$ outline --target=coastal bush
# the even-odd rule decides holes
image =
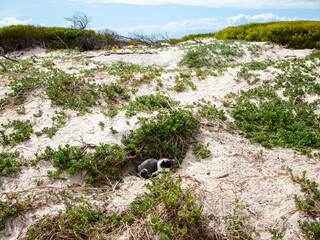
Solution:
[[[278,146],[292,148],[299,151],[311,157],[313,148],[319,148],[320,144],[320,125],[319,123],[320,117],[317,113],[317,107],[320,100],[310,101],[306,101],[304,97],[308,94],[320,95],[320,85],[316,80],[317,73],[314,69],[316,62],[305,64],[308,58],[300,59],[296,62],[284,61],[279,62],[273,66],[282,70],[280,73],[276,73],[274,79],[265,84],[251,89],[247,91],[241,91],[236,95],[230,95],[225,97],[233,99],[233,103],[225,104],[232,108],[230,112],[235,121],[233,122],[244,136],[248,138],[252,141],[261,143],[264,147],[273,147]],[[285,98],[280,97],[278,92],[281,92]],[[314,156],[318,156],[315,152]]]
[[[43,153],[37,156],[37,160],[43,159],[45,160],[53,160],[53,166],[58,168],[57,172],[48,171],[48,177],[58,178],[63,171],[65,171],[69,174],[72,175],[77,172],[86,170],[89,176],[87,183],[93,185],[101,185],[105,184],[110,185],[112,181],[118,180],[121,178],[120,173],[121,169],[120,168],[124,166],[126,162],[126,158],[124,150],[118,145],[100,144],[100,146],[95,146],[93,153],[87,153],[83,148],[66,145],[65,147],[59,146],[57,150],[55,150],[48,146]]]
[[[20,59],[19,62],[10,61],[10,60],[5,59],[0,61],[6,66],[7,70],[6,72],[2,67],[0,70],[0,74],[4,74],[11,77],[14,79],[17,77],[21,77],[21,74],[24,74],[25,77],[39,77],[40,74],[42,74],[31,59]]]
[[[203,206],[196,203],[196,195],[191,192],[191,188],[184,190],[181,187],[182,178],[179,176],[177,180],[164,174],[160,179],[151,179],[151,183],[145,184],[149,192],[145,193],[144,197],[131,203],[131,210],[134,216],[144,216],[145,218],[149,215],[148,219],[145,223],[146,226],[152,229],[154,233],[159,233],[162,239],[216,239],[216,235],[213,231],[209,229],[207,223],[208,219],[203,213]]]
[[[126,147],[123,148],[118,145],[101,144],[95,147],[93,151],[86,152],[84,148],[66,145],[65,147],[59,146],[57,150],[48,146],[43,153],[37,156],[36,161],[43,159],[52,161],[54,167],[58,168],[57,172],[48,171],[48,176],[54,178],[58,178],[63,171],[71,175],[77,172],[86,170],[88,173],[88,184],[105,184],[109,185],[116,180],[120,179],[125,166],[131,163],[136,164],[148,158],[162,158],[160,157],[174,158],[182,161],[189,147],[199,129],[199,121],[194,117],[190,111],[180,109],[176,110],[169,109],[165,111],[160,111],[156,117],[156,121],[145,118],[139,118],[140,126],[136,131],[131,130],[127,136],[123,135],[123,142]],[[111,127],[110,130],[114,135],[117,131]],[[207,149],[204,154],[208,154]]]
[[[58,215],[50,217],[51,216],[46,216],[28,229],[26,235],[27,235],[26,239],[39,239],[37,238],[46,239],[54,238],[59,239],[79,239],[81,236],[81,239],[90,239],[94,237],[94,239],[106,239],[102,237],[108,233],[114,231],[120,224],[124,224],[127,222],[120,222],[121,218],[114,214],[109,215],[105,214],[103,210],[98,208],[96,209],[88,204],[84,204],[82,205],[69,205],[64,212],[60,211]]]
[[[248,69],[253,70],[264,70],[268,68],[270,66],[274,64],[273,62],[263,62],[253,61],[251,62],[245,63],[245,65]]]
[[[36,239],[40,238],[47,239],[53,238],[62,239],[117,239],[123,234],[124,230],[130,232],[131,236],[136,239],[150,239],[150,235],[160,234],[162,239],[216,239],[215,233],[209,228],[207,223],[208,219],[203,213],[203,206],[196,203],[196,195],[191,193],[191,187],[185,190],[181,188],[182,179],[180,177],[176,180],[164,173],[160,179],[151,179],[151,183],[146,184],[147,192],[141,197],[130,204],[130,208],[119,213],[108,211],[88,202],[83,202],[80,204],[71,204],[67,206],[65,210],[60,210],[58,214],[49,216],[47,215],[28,228],[26,235],[26,239]]]
[[[254,232],[254,228],[248,229],[245,223],[246,216],[242,215],[239,211],[240,206],[237,201],[233,213],[228,216],[226,220],[225,233],[220,230],[209,227],[207,215],[203,213],[203,206],[197,202],[197,195],[192,193],[197,185],[189,186],[185,189],[181,187],[182,179],[179,175],[176,179],[166,174],[162,174],[161,178],[151,178],[149,183],[145,185],[147,190],[144,194],[130,204],[130,208],[124,210],[119,213],[104,209],[99,208],[96,204],[79,199],[80,204],[74,203],[67,206],[65,210],[59,210],[59,213],[54,215],[46,215],[28,228],[24,239],[39,239],[37,238],[49,239],[53,237],[64,239],[84,238],[89,239],[117,239],[125,232],[129,231],[132,237],[138,239],[149,239],[154,236],[158,235],[162,240],[175,239],[183,240],[192,239],[206,239],[210,240],[223,239],[252,239],[251,233]]]
[[[235,39],[251,41],[269,41],[287,46],[289,48],[299,49],[312,48],[320,49],[320,21],[285,21],[281,22],[253,23],[232,27],[228,27],[215,33],[215,38],[220,39]]]
[[[177,91],[175,92],[180,92],[184,91],[187,87],[188,86],[190,86],[192,90],[196,90],[197,87],[196,86],[191,79],[192,77],[191,73],[186,73],[180,72],[178,76],[177,74],[175,77],[175,85],[171,88],[167,88],[170,89]]]
[[[234,105],[231,114],[235,119],[235,123],[238,127],[245,137],[249,138],[253,141],[261,143],[264,147],[272,147],[277,146],[294,148],[294,149],[299,150],[306,154],[310,152],[310,147],[320,148],[320,143],[319,124],[317,124],[318,116],[314,113],[315,107],[310,104],[301,104],[297,105],[291,104],[284,100],[278,97],[268,100],[259,99],[257,103],[254,103],[239,97]]]
[[[31,92],[36,89],[41,82],[41,79],[38,77],[32,77],[24,76],[23,78],[19,79],[15,79],[8,84],[8,86],[14,91],[10,93],[9,92],[8,97],[12,100],[15,105],[20,104],[22,104],[30,93]]]
[[[181,109],[170,109],[167,111],[160,111],[156,117],[156,120],[150,120],[146,118],[138,118],[141,126],[135,131],[132,130],[128,136],[123,135],[122,141],[126,148],[131,159],[136,159],[140,162],[148,158],[154,158],[158,159],[162,157],[175,158],[182,161],[188,149],[190,141],[191,141],[199,130],[199,126],[200,122],[193,116],[192,112]]]
[[[112,83],[108,84],[97,85],[98,87],[98,91],[101,92],[102,98],[108,103],[112,105],[112,104],[116,104],[120,102],[122,100],[127,101],[130,99],[129,90],[129,89],[117,83]]]
[[[73,49],[77,48],[82,51],[93,50],[104,48],[110,48],[118,42],[112,37],[114,36],[107,34],[100,34],[96,33],[92,30],[87,30],[70,28],[54,27],[43,27],[28,25],[14,25],[10,26],[7,26],[0,28],[0,45],[7,51],[12,51],[21,50],[39,45],[51,49]]]

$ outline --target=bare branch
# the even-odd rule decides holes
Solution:
[[[4,64],[0,61],[0,65],[4,68],[4,71],[7,71],[7,69]]]
[[[116,32],[106,28],[106,29],[99,30],[98,33],[103,35],[107,37],[108,38],[113,39],[115,41],[119,42],[127,40],[127,38],[123,36]]]
[[[87,28],[89,23],[91,22],[92,18],[87,16],[86,15],[85,13],[77,12],[72,17],[66,18],[64,19],[66,20],[72,24],[72,28],[82,29],[86,29]]]
[[[150,47],[162,47],[161,43],[159,41],[159,35],[152,33],[150,35],[146,35],[141,32],[136,31],[134,32],[129,33],[129,37],[128,38],[132,41],[139,43],[144,44]]]

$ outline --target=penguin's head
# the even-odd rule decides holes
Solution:
[[[175,159],[171,159],[163,158],[159,160],[161,161],[160,166],[162,168],[169,168],[175,163]]]

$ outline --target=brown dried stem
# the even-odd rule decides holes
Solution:
[[[16,62],[20,62],[18,60],[10,58],[6,56],[5,55],[4,50],[1,46],[0,49],[1,55],[0,56],[1,56],[6,59]],[[0,61],[0,65],[4,68],[4,71],[7,71],[7,69],[4,64]]]

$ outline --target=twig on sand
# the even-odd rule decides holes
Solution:
[[[229,176],[228,172],[227,174],[222,175],[217,177],[218,178],[224,178]]]
[[[0,56],[1,56],[6,59],[10,60],[14,62],[20,62],[18,60],[10,58],[6,56],[5,57],[4,50],[1,46],[0,48],[0,51],[1,55]],[[4,64],[0,61],[0,65],[4,68],[4,71],[7,71],[7,69]]]
[[[117,55],[122,55],[137,54],[153,54],[153,52],[147,51],[145,52],[111,52],[99,55],[102,56]]]
[[[80,135],[79,138],[80,136],[80,140],[74,139],[76,141],[83,144],[85,146],[81,147],[85,149],[89,148],[93,148],[97,147],[97,145],[89,143],[86,143],[83,138],[84,137]]]
[[[80,59],[83,58],[88,59],[101,56],[119,55],[128,55],[141,54],[139,55],[148,54],[152,54],[154,53],[149,51],[143,52],[137,52],[131,51],[133,52],[129,51],[131,52],[111,52],[105,53],[98,55],[94,56],[96,55],[80,56],[76,56],[72,58],[76,59]]]

